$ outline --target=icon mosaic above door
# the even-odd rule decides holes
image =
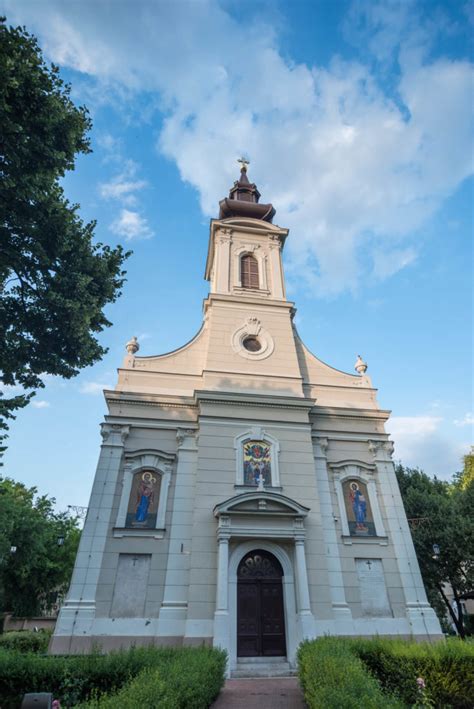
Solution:
[[[260,478],[265,486],[269,486],[272,484],[271,475],[271,457],[270,446],[263,441],[257,441],[253,440],[245,443],[243,448],[244,454],[243,458],[244,472],[244,485],[258,486]]]

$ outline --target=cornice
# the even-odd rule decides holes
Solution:
[[[201,390],[195,392],[195,397],[198,404],[223,404],[233,406],[238,406],[262,408],[281,408],[295,410],[300,410],[309,412],[315,404],[315,400],[296,397],[268,396],[258,394],[244,393],[246,394],[212,391]]]
[[[147,406],[165,408],[176,408],[189,409],[198,408],[195,402],[192,398],[186,399],[182,396],[178,399],[163,399],[158,396],[154,397],[150,394],[142,395],[140,393],[128,392],[125,394],[117,391],[105,390],[104,393],[107,403]]]
[[[374,419],[385,421],[389,418],[391,411],[389,410],[377,409],[369,409],[357,408],[357,409],[346,407],[325,406],[315,405],[311,412],[311,418],[319,416],[342,418],[357,419],[361,420]]]
[[[211,293],[203,300],[203,308],[205,313],[213,304],[225,304],[226,307],[235,308],[241,310],[244,305],[252,306],[252,311],[255,306],[260,307],[264,306],[265,311],[284,309],[291,310],[295,308],[294,302],[282,299],[270,299],[265,295],[261,297],[244,295],[243,293],[239,293],[238,296],[231,294]]]

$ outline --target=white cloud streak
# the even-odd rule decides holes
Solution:
[[[441,478],[448,479],[456,472],[462,468],[462,456],[470,450],[468,444],[454,442],[443,429],[445,425],[443,417],[424,415],[419,416],[391,417],[385,427],[395,442],[395,451],[394,458],[401,461],[406,466],[420,468],[430,475],[436,475]]]
[[[39,4],[25,0],[22,4],[6,1],[10,20],[15,16],[40,34],[42,43],[52,60],[88,75],[115,99],[122,92],[143,93],[166,114],[157,149],[176,163],[183,179],[198,189],[203,213],[215,217],[217,204],[235,178],[235,158],[243,151],[252,161],[250,177],[257,182],[264,198],[276,204],[278,222],[293,229],[288,246],[293,269],[297,266],[315,292],[329,294],[357,288],[365,278],[385,279],[417,258],[416,233],[472,171],[470,97],[473,73],[471,63],[429,55],[430,39],[438,32],[454,32],[444,18],[431,17],[422,33],[414,4],[363,2],[353,5],[352,27],[362,24],[362,37],[372,37],[366,48],[382,64],[397,62],[398,78],[390,94],[370,63],[349,62],[336,58],[326,67],[298,64],[284,57],[272,28],[257,22],[238,23],[216,0],[188,3],[184,14],[180,3],[67,3],[54,0]],[[142,238],[149,228],[125,209],[115,226],[127,239]],[[109,194],[122,192],[131,199],[135,188],[125,180],[109,187]]]
[[[49,402],[45,400],[39,400],[33,399],[31,403],[32,407],[37,409],[41,409],[48,408],[51,406],[50,402]]]
[[[126,209],[122,209],[118,217],[114,220],[110,226],[110,230],[117,235],[126,239],[127,241],[151,238],[155,234],[149,226],[145,217],[141,216],[139,212]]]
[[[458,427],[473,426],[474,424],[474,414],[471,412],[467,412],[469,413],[466,413],[463,419],[453,421],[454,425]]]
[[[107,383],[92,381],[86,381],[81,384],[78,391],[82,394],[91,395],[98,395],[102,393],[104,389],[114,389],[113,385]]]

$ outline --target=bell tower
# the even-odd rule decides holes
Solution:
[[[226,198],[219,202],[219,218],[211,221],[208,253],[205,276],[210,283],[210,291],[204,305],[209,342],[204,377],[205,387],[209,389],[279,393],[283,395],[302,396],[302,378],[297,355],[292,325],[294,305],[286,299],[282,254],[288,230],[272,223],[275,212],[273,205],[260,203],[260,194],[255,184],[250,182],[247,175],[248,160],[240,159],[241,172]]]
[[[271,224],[276,211],[272,204],[259,204],[260,194],[255,184],[250,182],[247,175],[248,161],[241,159],[241,174],[229,192],[229,196],[220,201],[219,219],[211,221],[209,248],[205,276],[210,283],[210,293],[231,295],[240,299],[248,297],[278,300],[286,300],[281,254],[289,230]]]

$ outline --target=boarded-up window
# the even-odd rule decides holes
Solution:
[[[120,617],[124,618],[133,617],[143,617],[145,613],[145,603],[151,560],[151,555],[147,554],[120,554],[119,558],[113,598],[111,612],[111,617]]]
[[[251,255],[247,254],[241,257],[241,283],[243,288],[254,288],[259,289],[258,261]]]

